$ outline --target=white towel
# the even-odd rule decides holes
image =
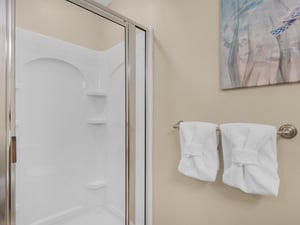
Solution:
[[[239,189],[247,193],[263,195],[272,195],[277,196],[279,187],[279,177],[277,173],[278,164],[277,161],[277,131],[275,127],[271,126],[255,124],[245,124],[238,123],[234,124],[221,124],[222,142],[224,161],[224,165],[223,182],[228,185]]]
[[[180,122],[180,135],[181,155],[181,159],[178,168],[179,171],[183,174],[200,180],[213,182],[216,178],[217,171],[219,168],[219,156],[217,148],[218,144],[217,136],[216,131],[217,126],[216,124],[201,122]]]

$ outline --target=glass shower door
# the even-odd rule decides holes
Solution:
[[[126,90],[125,27],[110,21],[82,8],[63,0],[16,0],[16,127],[18,159],[16,166],[16,225],[121,225],[125,224],[126,211]]]

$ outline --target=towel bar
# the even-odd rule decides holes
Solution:
[[[287,139],[291,139],[295,137],[296,136],[298,132],[296,127],[290,124],[285,124],[281,126],[280,126],[277,132],[277,134],[283,138]],[[176,123],[173,127],[175,129],[179,129],[179,126],[181,122],[185,122],[184,121],[180,121]],[[220,128],[217,128],[218,133],[219,132],[221,131]]]

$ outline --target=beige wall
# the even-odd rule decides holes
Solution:
[[[286,122],[292,123],[300,129],[300,108],[299,104],[300,90],[300,84],[267,87],[225,91],[220,91],[219,66],[219,36],[220,0],[207,1],[191,0],[187,1],[179,0],[114,0],[111,8],[143,24],[154,28],[155,33],[154,56],[154,138],[153,161],[153,217],[154,225],[281,225],[300,225],[299,205],[300,201],[300,181],[298,177],[300,173],[300,136],[292,140],[279,140],[278,145],[281,183],[279,197],[259,197],[245,194],[222,184],[221,179],[222,170],[219,172],[217,182],[212,184],[197,181],[179,174],[177,170],[180,154],[177,131],[172,130],[172,125],[179,120],[192,120],[209,121],[218,123],[229,122],[250,122],[271,124],[278,126]],[[60,38],[87,47],[99,49],[106,48],[105,41],[99,41],[111,39],[109,33],[103,33],[102,23],[96,22],[83,12],[76,11],[69,11],[64,1],[60,0],[48,1],[49,5],[41,8],[42,0],[17,0],[17,25],[24,28]]]
[[[300,201],[300,136],[292,140],[278,140],[279,171],[281,182],[279,197],[260,197],[246,194],[222,184],[221,179],[222,170],[219,172],[217,182],[212,184],[197,181],[182,175],[176,170],[180,157],[178,134],[171,126],[179,120],[192,120],[209,121],[218,123],[235,122],[250,122],[270,124],[278,126],[286,122],[295,124],[300,130],[300,84],[295,84],[225,91],[220,90],[219,44],[220,40],[220,0],[207,1],[191,0],[187,1],[177,0],[114,0],[111,8],[143,24],[154,28],[155,35],[154,54],[154,137],[153,160],[153,217],[154,225],[288,225],[300,225],[300,219],[299,205]]]
[[[105,50],[124,40],[125,35],[124,32],[124,28],[120,26],[76,6],[64,0],[16,0],[16,26],[21,28],[39,33],[85,47],[97,50]]]

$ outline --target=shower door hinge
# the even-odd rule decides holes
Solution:
[[[16,163],[17,161],[17,147],[16,140],[16,136],[12,136],[11,139],[11,159],[12,163]]]

